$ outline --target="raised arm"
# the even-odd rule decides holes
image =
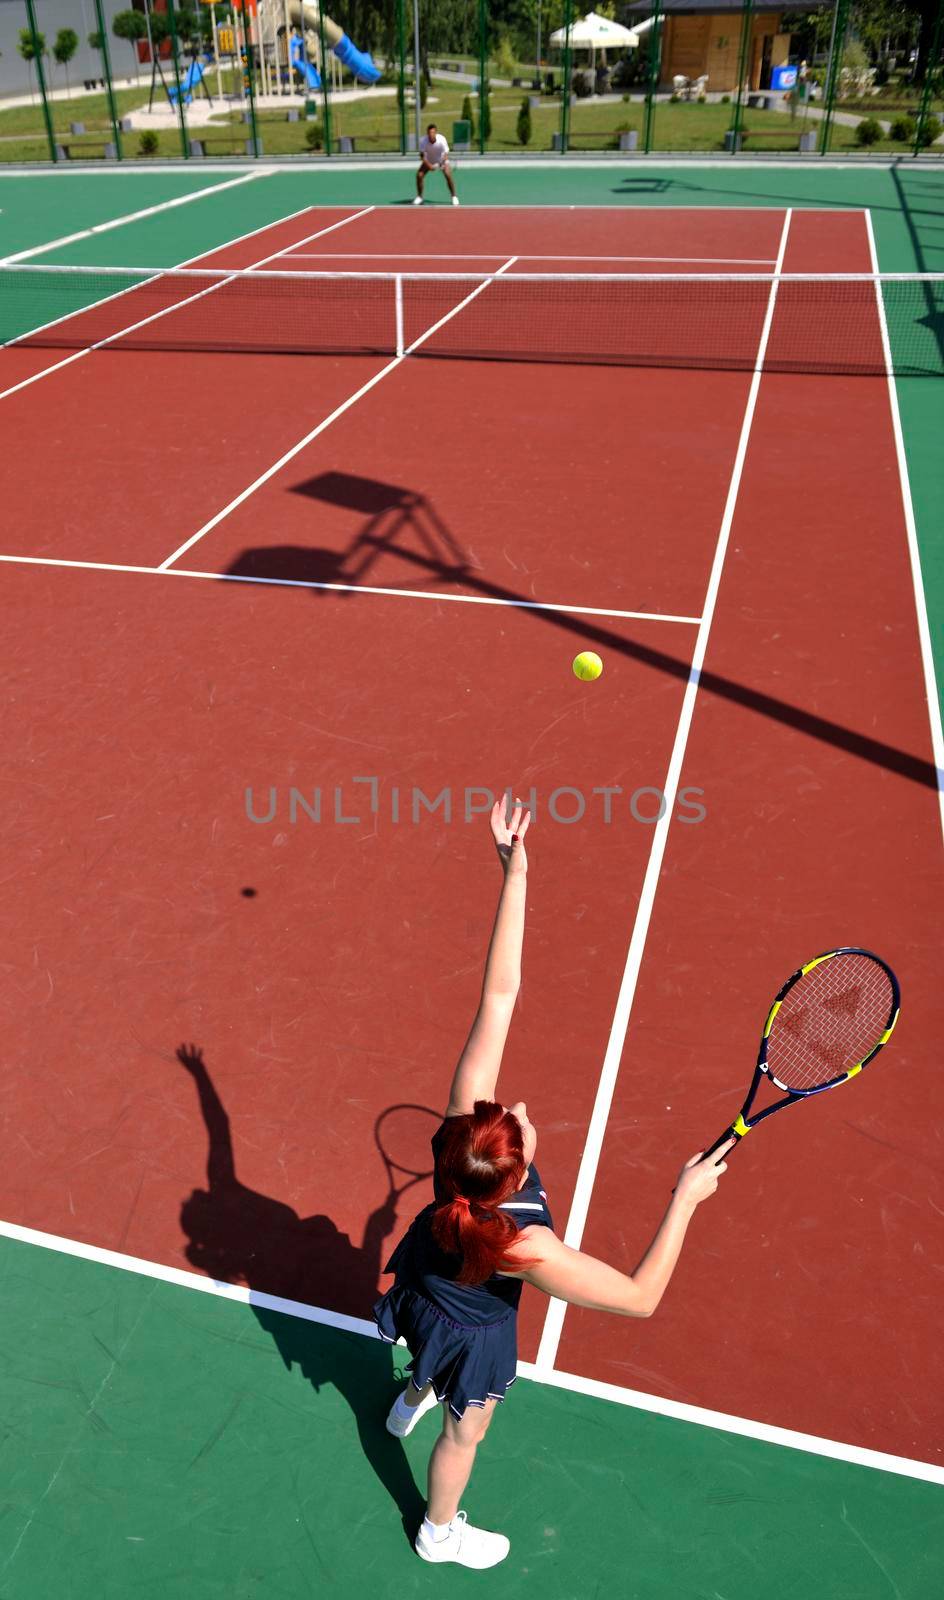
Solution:
[[[715,1192],[719,1175],[726,1171],[726,1164],[701,1163],[701,1151],[686,1164],[656,1235],[633,1274],[626,1274],[596,1258],[567,1246],[545,1227],[533,1227],[523,1230],[511,1251],[532,1263],[527,1269],[507,1275],[517,1276],[548,1294],[572,1304],[639,1318],[649,1318],[658,1306],[674,1271],[691,1218],[699,1203]],[[725,1155],[735,1141],[731,1139],[718,1153]]]
[[[507,1034],[520,985],[526,902],[527,861],[524,841],[531,815],[516,802],[509,824],[505,816],[504,800],[493,805],[490,825],[503,870],[503,884],[488,951],[481,998],[471,1031],[458,1063],[451,1087],[446,1116],[472,1113],[476,1099],[493,1101]]]

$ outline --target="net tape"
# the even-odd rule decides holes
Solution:
[[[762,364],[764,372],[944,376],[944,274],[553,274],[531,273],[251,270],[72,267],[0,262],[0,344],[32,348],[195,351],[246,353],[402,355],[748,371],[756,369],[765,319],[772,303],[773,315]]]

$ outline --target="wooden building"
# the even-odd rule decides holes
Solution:
[[[706,76],[709,93],[736,91],[743,8],[738,0],[665,0],[663,11],[660,88],[671,89],[674,77],[681,76],[693,81]],[[791,48],[791,37],[780,25],[787,6],[758,0],[754,6],[747,61],[746,87],[755,91],[769,88],[772,69],[787,63]],[[629,27],[652,16],[652,7],[647,0],[640,0],[624,16]]]

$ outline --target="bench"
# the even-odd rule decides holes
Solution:
[[[102,159],[117,159],[117,153],[113,141],[106,139],[67,137],[59,135],[56,139],[56,147],[57,157],[66,160],[81,160],[87,151]]]
[[[788,126],[782,129],[772,129],[754,130],[746,128],[741,130],[741,137],[743,141],[750,140],[755,141],[769,139],[781,140],[792,137],[798,149],[799,132],[791,130]]]
[[[231,135],[222,135],[216,138],[203,137],[190,140],[190,155],[196,158],[205,157],[217,152],[225,156],[254,155],[252,138],[243,139],[237,132]],[[260,133],[258,144],[258,153],[262,155],[262,138]]]

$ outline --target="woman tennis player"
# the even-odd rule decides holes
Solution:
[[[506,1107],[495,1101],[497,1078],[519,986],[525,915],[527,861],[524,841],[531,817],[517,802],[508,827],[502,801],[491,812],[491,828],[503,869],[503,885],[488,953],[480,1005],[454,1075],[444,1122],[433,1138],[435,1201],[418,1214],[384,1270],[395,1273],[395,1284],[373,1308],[381,1337],[391,1343],[403,1338],[411,1353],[410,1383],[391,1408],[386,1427],[405,1438],[429,1409],[443,1405],[442,1430],[429,1459],[427,1512],[415,1539],[415,1550],[425,1560],[487,1569],[504,1559],[510,1547],[506,1536],[471,1526],[458,1506],[471,1474],[477,1448],[517,1371],[516,1318],[523,1282],[570,1303],[633,1317],[651,1317],[667,1288],[695,1207],[714,1192],[726,1163],[699,1165],[700,1152],[685,1165],[654,1239],[632,1276],[564,1244],[554,1233],[546,1196],[534,1162],[537,1136],[523,1101]]]

